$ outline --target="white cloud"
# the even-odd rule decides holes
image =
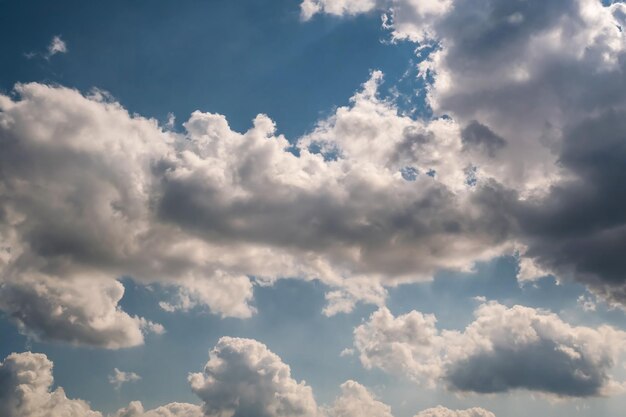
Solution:
[[[114,368],[113,374],[108,377],[109,383],[113,385],[115,389],[119,390],[124,383],[131,382],[135,382],[141,380],[141,377],[137,374],[133,372],[129,372],[121,371],[117,368]]]
[[[393,417],[391,411],[391,407],[375,399],[371,393],[362,385],[354,381],[350,380],[341,385],[341,395],[335,401],[328,411],[328,417]]]
[[[47,53],[46,57],[49,58],[57,54],[63,54],[68,52],[66,43],[62,40],[60,36],[54,36],[49,45],[47,49]]]
[[[581,397],[607,395],[622,391],[622,383],[615,381],[610,373],[624,353],[626,333],[605,325],[594,329],[582,326],[574,327],[564,322],[556,315],[545,311],[519,306],[508,308],[495,302],[490,302],[477,308],[474,321],[462,332],[437,329],[435,317],[414,311],[395,317],[385,308],[372,314],[370,320],[355,329],[355,346],[360,355],[360,360],[366,368],[377,368],[399,375],[404,375],[417,382],[424,382],[432,385],[441,383],[450,390],[481,393],[495,393],[523,389],[558,396]]]
[[[53,381],[52,370],[52,362],[44,355],[27,352],[18,354],[14,353],[8,356],[0,365],[0,414],[4,417],[48,417],[52,416],[75,417],[103,417],[99,412],[92,411],[87,403],[81,400],[68,399],[62,387],[51,391]]]
[[[318,415],[318,409],[311,388],[303,382],[298,382],[292,378],[289,366],[283,363],[279,357],[262,344],[254,340],[237,338],[223,337],[211,352],[203,373],[190,374],[189,379],[193,392],[203,400],[205,414],[209,416],[268,417],[313,417]]]
[[[325,13],[338,16],[353,15],[372,12],[377,10],[387,12],[384,16],[384,25],[392,30],[395,39],[408,39],[419,42],[428,41],[434,36],[432,25],[453,6],[453,0],[424,0],[420,1],[408,0],[303,0],[301,4],[301,15],[304,20],[309,20],[317,13]]]

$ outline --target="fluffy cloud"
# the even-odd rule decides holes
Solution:
[[[335,401],[331,408],[327,411],[328,417],[394,417],[391,413],[391,408],[387,405],[375,399],[369,391],[362,385],[355,381],[349,380],[341,385],[341,395]]]
[[[622,385],[611,377],[610,372],[624,352],[626,333],[605,325],[595,329],[581,326],[575,327],[564,322],[555,314],[522,306],[506,307],[495,302],[481,305],[475,312],[475,320],[462,332],[437,329],[435,317],[414,311],[396,318],[386,309],[380,309],[371,316],[370,320],[355,329],[355,346],[360,355],[360,360],[366,368],[376,367],[392,373],[403,374],[416,381],[443,384],[450,390],[481,393],[494,393],[522,389],[560,396],[581,397],[606,395],[623,390]]]
[[[79,417],[102,417],[101,413],[92,411],[87,403],[81,400],[73,400],[67,398],[62,388],[51,390],[53,381],[52,370],[52,363],[45,355],[28,353],[10,354],[0,365],[0,415],[7,417],[49,417],[56,416]]]
[[[44,275],[34,274],[21,275],[21,280],[13,280],[0,284],[0,308],[8,314],[17,324],[21,332],[33,338],[114,349],[139,345],[144,343],[144,333],[163,333],[164,329],[161,325],[137,316],[131,316],[119,309],[118,304],[124,293],[123,285],[115,280],[75,279],[58,280]]]
[[[508,249],[510,228],[506,213],[498,212],[501,198],[498,184],[467,185],[467,163],[458,127],[445,119],[428,125],[400,115],[394,105],[376,96],[382,74],[376,72],[352,101],[293,146],[282,136],[276,136],[273,121],[260,114],[250,130],[242,134],[231,130],[224,116],[195,112],[185,124],[184,135],[162,130],[155,121],[131,115],[100,91],[86,97],[73,90],[36,84],[18,85],[19,101],[0,95],[0,234],[3,244],[0,254],[0,308],[11,315],[24,332],[38,338],[112,348],[142,344],[144,332],[164,330],[143,318],[129,316],[118,307],[124,290],[117,278],[129,275],[139,283],[156,283],[176,289],[174,297],[161,303],[168,312],[205,305],[219,315],[246,318],[254,313],[252,276],[265,285],[283,277],[320,280],[329,286],[327,314],[350,311],[358,300],[383,305],[388,285],[430,278],[438,268],[467,269],[478,259],[487,259]],[[402,173],[409,166],[416,177],[409,180]],[[457,158],[448,161],[444,149]]]
[[[124,383],[131,382],[135,382],[141,380],[141,377],[137,374],[133,372],[129,372],[121,371],[117,368],[114,368],[113,374],[109,376],[108,380],[110,384],[112,384],[115,388],[119,390]]]
[[[220,339],[217,345],[210,353],[210,358],[205,367],[204,372],[190,375],[189,379],[192,389],[204,402],[204,411],[207,416],[257,417],[313,417],[318,415],[318,409],[311,388],[303,382],[299,383],[291,377],[290,368],[275,354],[264,345],[254,340],[225,337]]]

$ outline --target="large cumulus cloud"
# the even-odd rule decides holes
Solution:
[[[483,393],[496,393],[522,389],[558,396],[583,397],[606,395],[623,391],[623,383],[612,379],[611,371],[623,357],[626,333],[609,326],[602,326],[595,329],[582,326],[571,326],[552,313],[518,305],[510,308],[494,302],[481,305],[475,312],[475,319],[462,332],[438,329],[435,317],[415,311],[395,317],[386,309],[381,309],[371,315],[370,320],[355,329],[355,346],[365,368],[379,368],[391,373],[404,375],[415,381],[443,385],[452,391]]]
[[[319,279],[329,287],[326,315],[350,311],[358,301],[384,305],[387,286],[428,279],[439,269],[467,270],[477,261],[516,251],[520,254],[520,279],[549,273],[581,280],[599,295],[621,304],[626,284],[620,252],[624,239],[623,202],[618,198],[624,167],[619,162],[622,140],[624,36],[618,27],[624,14],[622,4],[604,6],[596,0],[574,0],[513,2],[494,0],[408,2],[400,1],[321,0],[304,2],[302,11],[352,14],[393,7],[390,25],[396,36],[418,41],[433,40],[438,44],[420,66],[423,75],[431,80],[427,99],[436,116],[431,120],[415,120],[401,114],[393,103],[377,96],[382,74],[375,72],[351,100],[302,138],[287,140],[268,117],[260,114],[246,133],[234,132],[222,115],[194,112],[180,134],[162,129],[155,121],[130,114],[101,92],[86,96],[70,89],[34,84],[17,86],[18,99],[0,95],[0,308],[14,318],[23,332],[39,338],[114,348],[141,344],[146,331],[163,329],[143,318],[129,316],[118,307],[124,291],[116,280],[124,276],[173,288],[174,296],[160,304],[168,312],[206,306],[219,315],[245,318],[254,314],[252,278],[265,285],[282,278]]]
[[[62,387],[51,391],[53,381],[52,370],[52,363],[45,355],[28,353],[10,354],[0,365],[0,415],[8,417],[49,417],[56,416],[79,417],[103,417],[99,412],[92,411],[87,403],[81,400],[68,399]]]
[[[246,133],[233,132],[223,116],[195,111],[186,123],[183,134],[164,130],[154,121],[131,115],[101,92],[86,96],[70,89],[34,84],[17,86],[18,99],[0,96],[0,233],[3,243],[0,259],[0,308],[11,315],[25,333],[37,338],[113,348],[141,344],[145,331],[163,331],[159,325],[126,314],[118,307],[124,289],[117,279],[126,275],[142,283],[155,283],[176,288],[176,295],[160,304],[168,311],[206,305],[219,315],[245,318],[254,313],[252,277],[265,285],[281,278],[319,279],[330,287],[326,315],[351,310],[357,300],[383,305],[386,294],[385,286],[427,279],[439,268],[468,269],[476,259],[487,259],[510,247],[508,214],[499,210],[502,198],[499,184],[467,185],[467,161],[457,125],[445,120],[428,124],[400,115],[393,103],[378,98],[377,91],[382,75],[376,71],[352,101],[294,145],[276,133],[273,121],[260,114]],[[407,178],[402,171],[411,167],[416,178]],[[456,157],[447,159],[444,149]]]
[[[299,383],[292,378],[289,366],[283,363],[281,359],[264,345],[254,340],[225,337],[220,339],[215,348],[211,351],[210,358],[205,367],[204,372],[190,375],[189,379],[193,392],[204,401],[204,413],[209,416],[229,415],[235,417],[299,417],[314,417],[318,415],[317,405],[314,399],[312,389],[303,382]]]
[[[515,219],[520,256],[520,279],[530,279],[549,274],[581,280],[597,294],[619,305],[624,305],[626,274],[620,254],[625,246],[624,200],[619,197],[624,175],[623,156],[626,77],[626,39],[622,31],[626,7],[622,1],[605,5],[600,0],[518,1],[497,0],[427,1],[306,0],[301,5],[306,18],[316,13],[347,15],[377,10],[391,14],[386,24],[395,37],[436,45],[419,65],[423,76],[429,80],[427,103],[436,115],[449,115],[460,126],[465,153],[472,159],[477,181],[495,180],[516,194],[508,208]],[[418,17],[434,4],[438,11],[425,20]]]

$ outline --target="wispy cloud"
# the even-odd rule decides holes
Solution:
[[[122,385],[128,382],[135,382],[141,380],[141,377],[137,374],[133,372],[127,372],[121,371],[117,368],[114,368],[114,374],[110,375],[108,379],[110,384],[112,384],[116,390],[120,389]]]

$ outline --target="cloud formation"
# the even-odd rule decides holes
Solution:
[[[367,388],[355,381],[349,380],[341,385],[341,393],[327,412],[328,417],[393,417],[391,411],[391,407],[374,398]]]
[[[210,353],[210,358],[206,365],[203,373],[190,374],[189,379],[193,392],[204,401],[203,409],[207,416],[215,416],[228,415],[234,417],[318,417],[317,405],[314,399],[312,389],[303,382],[298,382],[292,378],[289,366],[283,363],[281,359],[264,345],[254,340],[224,337],[218,341],[216,346]]]
[[[254,340],[223,337],[210,353],[210,358],[203,373],[191,374],[189,380],[192,390],[203,400],[203,405],[174,402],[146,411],[141,402],[135,400],[109,417],[237,417],[255,416],[259,417],[304,416],[329,417],[393,417],[390,407],[374,398],[370,391],[357,382],[350,380],[341,385],[341,393],[330,407],[317,407],[311,388],[303,382],[298,383],[291,377],[289,367],[263,344]],[[92,410],[85,401],[68,399],[61,386],[52,392],[52,363],[45,355],[25,352],[11,354],[0,365],[0,411],[3,417],[103,417],[102,413]],[[421,412],[415,417],[495,417],[492,413],[476,408],[455,412],[441,406]]]
[[[0,365],[0,415],[7,417],[49,417],[53,416],[82,417],[102,417],[101,413],[92,411],[87,403],[81,400],[68,399],[62,387],[51,390],[53,381],[52,370],[52,362],[44,355],[27,352],[18,354],[10,354]]]
[[[375,311],[368,321],[355,329],[354,343],[362,363],[366,368],[376,368],[432,385],[441,384],[452,391],[483,393],[498,393],[521,389],[564,397],[583,397],[609,395],[623,390],[623,383],[614,380],[610,373],[624,353],[626,333],[609,326],[601,326],[595,329],[582,326],[570,326],[553,313],[522,306],[507,307],[495,302],[489,302],[475,309],[474,320],[461,332],[436,328],[436,317],[415,311],[395,317],[385,308]]]
[[[431,120],[416,120],[401,114],[395,104],[378,96],[382,74],[376,71],[347,104],[302,137],[291,141],[276,132],[276,126],[266,115],[258,115],[247,132],[233,132],[224,116],[194,111],[179,134],[126,110],[101,91],[86,96],[69,89],[38,84],[17,85],[17,98],[0,95],[0,307],[18,323],[22,332],[41,339],[112,348],[140,345],[147,331],[164,329],[144,318],[129,316],[118,307],[124,290],[116,280],[126,275],[143,284],[158,283],[173,290],[174,295],[160,304],[168,312],[206,306],[220,316],[246,318],[254,314],[254,281],[268,285],[281,278],[318,279],[328,286],[326,315],[351,311],[358,301],[384,306],[388,286],[430,279],[438,269],[470,270],[475,262],[514,252],[520,256],[520,280],[548,274],[585,283],[592,292],[618,305],[626,304],[626,266],[620,251],[626,238],[620,187],[625,177],[623,141],[624,38],[618,27],[624,16],[623,4],[604,6],[597,0],[576,0],[508,2],[503,0],[439,1],[310,0],[303,3],[304,18],[321,12],[339,15],[394,9],[386,24],[396,36],[419,42],[432,39],[437,45],[419,66],[429,83],[427,101],[436,116]],[[59,296],[55,289],[64,288],[72,297]]]
[[[129,316],[118,307],[124,290],[117,278],[129,275],[139,283],[157,283],[177,290],[175,297],[160,304],[168,311],[185,310],[204,304],[220,315],[246,318],[254,313],[252,276],[265,285],[281,278],[319,279],[329,286],[327,314],[350,311],[358,300],[383,305],[386,295],[385,285],[429,279],[438,268],[469,269],[476,259],[488,259],[509,246],[506,216],[492,209],[499,199],[497,186],[468,187],[457,126],[444,120],[428,125],[401,115],[391,103],[377,97],[381,74],[376,72],[347,107],[343,107],[294,146],[276,132],[272,120],[260,114],[245,134],[232,131],[222,115],[195,112],[185,124],[185,134],[162,130],[155,121],[131,115],[100,91],[86,97],[70,89],[34,84],[17,86],[21,100],[0,96],[0,200],[0,234],[2,238],[0,307],[14,318],[24,332],[38,338],[112,348],[142,344],[145,330],[164,330],[146,319]],[[441,149],[459,150],[459,161],[445,163]],[[407,166],[415,167],[416,178],[408,182],[400,171]],[[335,149],[342,157],[329,160],[327,149]],[[425,174],[429,169],[437,172],[437,179]]]
[[[624,178],[623,147],[626,80],[626,41],[622,32],[626,7],[622,1],[606,5],[598,0],[561,0],[548,3],[538,0],[512,2],[504,0],[434,1],[305,0],[302,4],[303,16],[310,17],[316,13],[348,15],[377,10],[390,15],[385,24],[396,38],[409,39],[424,45],[431,41],[434,47],[419,65],[423,76],[428,81],[427,102],[436,116],[449,115],[461,128],[461,138],[474,170],[476,181],[495,180],[511,192],[504,207],[517,227],[515,239],[520,247],[520,279],[531,279],[550,274],[583,282],[594,292],[614,304],[623,306],[626,299],[626,270],[620,252],[626,238],[623,200],[615,197]],[[420,19],[423,10],[435,5],[439,11],[424,21]]]

